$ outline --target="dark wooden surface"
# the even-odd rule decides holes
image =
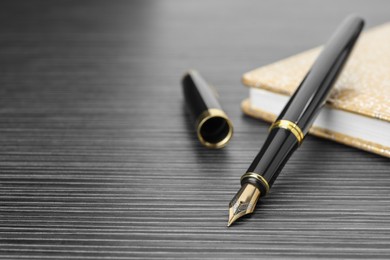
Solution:
[[[365,17],[369,28],[389,20],[390,1],[216,1],[0,1],[0,258],[5,259],[144,259],[167,258],[193,259],[198,258],[220,259],[275,258],[390,258],[390,173],[388,159],[310,136],[288,163],[276,182],[268,198],[262,200],[252,216],[227,229],[228,203],[239,187],[239,180],[265,139],[268,125],[242,115],[239,102],[249,94],[239,81],[242,73],[323,43],[346,15],[355,11]],[[180,83],[181,76],[189,68],[196,68],[219,90],[221,103],[235,124],[235,137],[225,149],[216,151],[203,149],[197,141],[190,121],[185,113]]]

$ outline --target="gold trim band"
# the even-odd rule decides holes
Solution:
[[[272,124],[269,130],[271,131],[272,129],[277,128],[282,128],[287,130],[294,134],[294,135],[298,141],[299,145],[303,141],[304,135],[302,131],[299,126],[292,122],[288,120],[278,120]]]
[[[229,118],[227,116],[222,110],[213,108],[211,109],[205,110],[198,118],[196,124],[198,140],[205,146],[209,148],[211,148],[218,149],[223,147],[229,142],[232,137],[233,133],[233,125]],[[225,137],[221,140],[215,143],[214,142],[210,142],[205,140],[201,133],[201,129],[205,122],[206,123],[209,119],[216,118],[218,117],[221,118],[225,120],[228,126],[228,131]]]
[[[246,178],[254,178],[261,182],[264,186],[266,190],[266,193],[267,195],[270,189],[268,182],[264,177],[257,173],[252,172],[248,172],[246,173],[241,177],[241,181]]]

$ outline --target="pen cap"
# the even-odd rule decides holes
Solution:
[[[224,147],[230,140],[233,134],[233,126],[230,120],[222,109],[212,89],[198,72],[194,70],[189,70],[184,76],[182,80],[182,84],[186,105],[194,121],[198,139],[205,147],[217,149]]]

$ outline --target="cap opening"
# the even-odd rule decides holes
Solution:
[[[233,130],[231,122],[226,118],[219,116],[212,116],[207,118],[206,118],[199,124],[198,129],[198,136],[200,140],[206,147],[213,148],[221,148],[226,145],[232,136]]]

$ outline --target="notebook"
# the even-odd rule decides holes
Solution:
[[[390,158],[390,22],[374,28],[363,33],[333,88],[326,104],[318,116],[309,132],[311,134]],[[243,84],[249,88],[249,98],[245,99],[241,105],[243,112],[250,116],[270,122],[274,121],[311,67],[323,47],[318,47],[263,67],[258,68],[244,74],[242,78]]]

